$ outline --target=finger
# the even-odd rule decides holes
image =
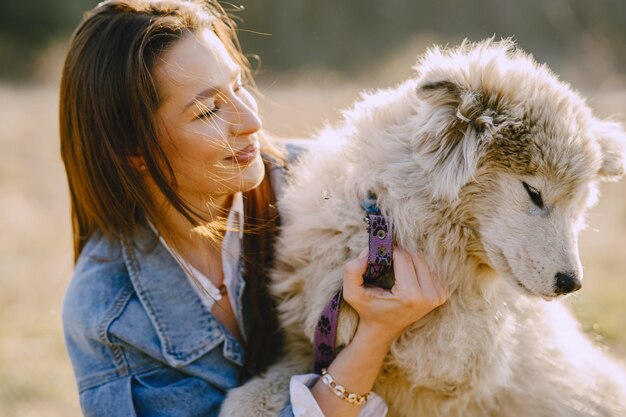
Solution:
[[[365,273],[367,266],[367,260],[368,248],[365,248],[358,256],[358,257],[347,262],[344,266],[344,287],[351,288],[357,288],[362,287],[363,283],[363,274]]]
[[[442,303],[447,299],[446,291],[444,288],[443,282],[440,276],[435,271],[431,271],[431,276],[433,284],[433,285],[437,299]]]
[[[448,290],[447,283],[443,280],[439,274],[436,274],[437,283],[439,289],[442,302],[444,302],[448,299],[450,295]]]
[[[412,261],[409,254],[404,250],[398,247],[394,247],[393,254],[393,265],[395,280],[396,282],[394,287],[401,290],[408,290],[415,287],[419,289],[420,287]]]
[[[417,279],[425,295],[430,296],[437,296],[438,293],[435,287],[434,277],[429,268],[422,254],[416,251],[412,251],[410,255]]]

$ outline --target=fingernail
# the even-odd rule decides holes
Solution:
[[[358,255],[358,259],[365,259],[367,256],[368,252],[368,248],[364,248],[360,254]]]

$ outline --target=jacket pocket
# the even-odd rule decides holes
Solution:
[[[180,383],[184,383],[186,380],[195,379],[186,374],[171,368],[165,367],[160,367],[133,376],[134,382],[146,388],[154,388],[156,389],[170,386],[172,387]]]
[[[133,404],[138,416],[162,417],[184,417],[201,416],[205,417],[216,416],[224,399],[224,393],[217,389],[204,379],[194,377],[171,368],[162,367],[132,376],[131,387]]]

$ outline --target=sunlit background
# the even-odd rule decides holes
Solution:
[[[539,61],[546,63],[587,97],[599,116],[626,120],[626,4],[623,0],[473,0],[249,0],[225,6],[231,10],[246,8],[238,11],[241,41],[245,51],[256,56],[261,110],[266,128],[280,136],[309,137],[324,123],[338,120],[340,109],[350,104],[361,90],[392,85],[410,76],[415,57],[434,43],[455,45],[466,37],[476,41],[491,36],[512,37]],[[71,31],[96,1],[80,0],[3,0],[0,9],[0,268],[0,416],[80,416],[80,411],[71,368],[65,353],[60,322],[60,305],[72,271],[68,192],[59,155],[57,112],[59,71]],[[586,277],[581,293],[566,300],[592,338],[622,359],[626,358],[626,181],[604,185],[602,198],[589,217],[589,228],[581,236],[581,248]]]

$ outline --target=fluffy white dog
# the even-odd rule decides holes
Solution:
[[[597,119],[581,97],[545,67],[507,41],[466,44],[454,49],[433,48],[418,61],[415,77],[392,89],[367,94],[346,115],[342,127],[327,131],[293,170],[290,183],[279,204],[284,216],[272,286],[288,341],[288,356],[265,375],[232,392],[223,408],[223,416],[275,416],[286,400],[290,374],[310,371],[313,333],[323,307],[341,285],[343,264],[368,244],[360,203],[369,191],[376,193],[381,210],[394,220],[398,245],[422,250],[431,268],[446,279],[451,296],[448,302],[414,324],[393,345],[373,390],[389,404],[389,416],[465,417],[474,416],[546,417],[565,416],[626,416],[626,377],[621,368],[587,340],[574,319],[560,302],[544,302],[578,289],[583,275],[577,241],[586,209],[596,201],[598,182],[616,179],[625,172],[624,131],[619,124]],[[346,345],[354,333],[359,317],[346,303],[341,304],[337,344]]]

